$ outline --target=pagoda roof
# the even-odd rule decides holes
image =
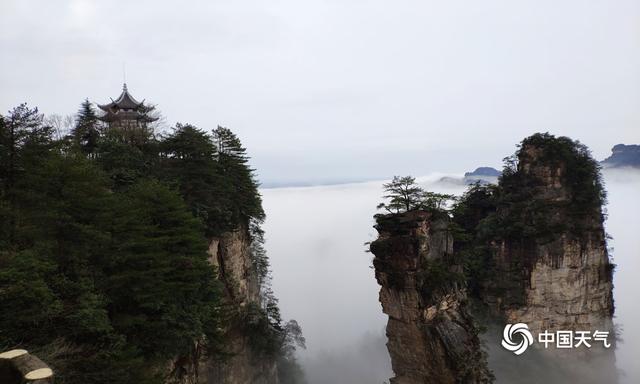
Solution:
[[[143,105],[144,100],[141,102],[139,102],[129,94],[126,83],[123,83],[123,90],[120,96],[114,102],[113,98],[111,103],[103,105],[98,104],[99,108],[106,112],[108,112],[114,109],[129,110],[135,110],[139,108]]]
[[[100,120],[106,122],[113,122],[125,120],[134,120],[142,122],[152,122],[158,120],[158,118],[151,117],[144,113],[134,110],[127,110],[121,109],[119,110],[107,110],[105,114],[97,118]]]

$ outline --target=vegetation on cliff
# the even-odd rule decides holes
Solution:
[[[395,383],[420,383],[427,382],[450,383],[489,383],[493,381],[493,377],[487,366],[487,361],[478,336],[478,329],[470,316],[464,278],[458,258],[453,253],[453,242],[450,219],[446,211],[432,207],[415,209],[402,212],[376,215],[376,226],[379,236],[370,246],[370,250],[375,256],[373,260],[376,278],[381,287],[380,300],[384,312],[389,315],[386,331],[388,338],[387,344],[395,377],[389,381]]]
[[[386,200],[378,205],[376,209],[384,209],[389,213],[399,213],[422,209],[434,211],[443,211],[448,202],[455,197],[452,195],[435,193],[430,191],[425,190],[416,184],[414,177],[408,176],[401,177],[399,176],[394,176],[391,182],[383,184],[385,195],[382,197]]]
[[[576,236],[583,236],[594,219],[598,224],[601,220],[601,207],[607,202],[599,165],[585,145],[566,137],[556,137],[547,133],[537,133],[523,140],[514,156],[505,159],[505,166],[499,182],[497,205],[504,214],[498,217],[498,227],[503,229],[499,235],[506,238],[533,238],[550,240],[559,234],[566,233]],[[555,188],[559,192],[567,193],[563,196],[543,193],[541,188]]]
[[[395,176],[391,182],[383,184],[385,194],[383,198],[387,200],[379,204],[377,209],[384,209],[389,213],[375,215],[378,231],[382,228],[393,229],[393,236],[413,228],[415,221],[412,212],[425,212],[430,219],[431,226],[437,223],[444,223],[443,231],[450,232],[451,222],[448,207],[454,199],[454,195],[436,193],[425,190],[416,183],[414,178],[410,176]],[[430,303],[437,302],[441,297],[464,281],[464,276],[456,265],[460,261],[456,254],[448,253],[446,258],[431,259],[422,258],[416,278],[418,287],[424,301]],[[379,239],[371,244],[371,251],[379,254],[391,251],[395,244],[391,239]],[[399,274],[388,272],[388,282],[391,287],[403,288],[405,277],[403,273]],[[385,261],[379,258],[377,262],[382,268]]]
[[[451,218],[450,230],[454,236],[454,256],[464,267],[464,274],[471,293],[477,294],[496,277],[496,267],[494,258],[495,246],[499,241],[507,241],[522,250],[524,256],[538,244],[546,244],[564,236],[583,242],[594,232],[601,231],[604,214],[602,207],[606,202],[606,195],[598,162],[592,157],[587,147],[566,137],[556,137],[547,133],[538,133],[524,139],[513,156],[505,158],[505,165],[496,185],[475,183],[459,198],[448,195],[426,191],[417,185],[413,176],[395,177],[390,183],[384,184],[385,200],[377,207],[391,213],[399,213],[417,210],[426,210],[435,215],[445,215]],[[447,281],[457,281],[459,276],[440,265],[425,265],[422,273],[428,275],[424,280],[428,291]],[[514,269],[526,270],[530,261],[527,257],[510,260]],[[516,304],[524,296],[516,294],[521,289],[513,289],[511,297]]]
[[[162,383],[168,361],[192,353],[196,343],[209,354],[222,357],[221,329],[226,318],[215,270],[207,261],[208,239],[252,222],[259,226],[264,217],[253,171],[247,165],[248,157],[238,138],[228,129],[219,127],[209,134],[189,124],[177,124],[172,132],[162,137],[144,129],[133,145],[100,124],[90,103],[86,101],[81,106],[74,129],[66,136],[56,137],[54,130],[37,110],[22,104],[0,118],[0,304],[0,349],[21,347],[35,352],[56,370],[56,381],[60,383]],[[268,322],[257,337],[269,338],[268,349],[295,366],[292,352],[300,330],[282,323],[272,294],[257,310],[257,317]],[[268,270],[268,261],[264,252],[256,260],[255,267],[264,279]]]
[[[479,346],[478,353],[448,354],[446,364],[438,363],[440,350],[419,344],[422,336],[429,340],[443,339],[447,351],[455,351],[450,324],[464,325],[464,334],[475,338],[478,330],[465,306],[469,294],[480,308],[490,308],[505,319],[525,322],[536,332],[545,329],[568,329],[592,326],[596,329],[612,329],[611,320],[613,314],[612,275],[613,266],[609,260],[603,223],[606,198],[599,166],[585,146],[568,138],[539,133],[524,139],[514,155],[505,159],[505,166],[497,185],[475,183],[451,205],[446,198],[442,204],[427,204],[426,196],[433,195],[420,188],[412,177],[396,178],[384,185],[386,202],[379,205],[390,213],[375,215],[379,237],[371,243],[377,280],[382,287],[380,297],[384,311],[390,315],[388,328],[389,348],[397,382],[426,382],[445,367],[455,367],[455,374],[440,382],[475,382],[467,378],[457,381],[468,362],[473,369],[466,371],[473,373],[487,361]],[[456,316],[445,316],[454,307],[466,322],[452,321]],[[400,318],[415,308],[420,308],[419,314]],[[442,241],[443,232],[452,240]],[[424,361],[437,363],[424,367]],[[420,325],[419,332],[415,332],[415,323]],[[616,376],[607,371],[602,376]],[[413,358],[426,350],[428,354]]]
[[[548,244],[563,237],[575,240],[582,245],[593,235],[601,236],[604,215],[602,207],[607,201],[599,166],[585,146],[566,137],[556,137],[547,133],[537,133],[523,140],[515,154],[505,159],[505,165],[498,185],[472,185],[456,203],[451,211],[456,231],[455,251],[465,259],[465,270],[471,290],[477,294],[483,286],[491,286],[497,272],[493,254],[496,244],[503,242],[520,251],[512,253],[521,256],[510,259],[511,267],[515,270],[528,271],[531,267],[530,253],[540,244]],[[507,304],[521,304],[523,299],[522,289],[511,289]],[[513,281],[518,286],[526,283]]]

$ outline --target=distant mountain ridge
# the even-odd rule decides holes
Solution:
[[[477,183],[484,184],[496,184],[501,173],[501,172],[494,168],[485,166],[476,168],[473,172],[465,172],[463,180],[465,184],[469,185]]]
[[[634,144],[630,145],[618,144],[612,147],[612,154],[600,163],[606,168],[633,167],[640,167],[640,145]]]
[[[466,172],[463,177],[473,177],[482,176],[499,177],[501,174],[501,172],[491,167],[478,167],[472,172]]]

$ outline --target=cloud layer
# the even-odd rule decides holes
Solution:
[[[317,187],[268,189],[262,191],[267,215],[265,226],[268,252],[272,262],[275,294],[279,297],[284,317],[298,319],[307,339],[308,350],[302,353],[302,360],[309,375],[310,384],[324,384],[347,382],[356,384],[381,383],[392,375],[383,332],[387,320],[378,301],[378,288],[371,265],[371,255],[365,252],[365,243],[376,238],[376,232],[372,227],[375,208],[380,199],[382,181]],[[618,265],[615,277],[616,324],[622,328],[622,340],[617,349],[617,365],[626,375],[621,382],[630,384],[640,381],[640,372],[636,360],[640,353],[640,314],[635,293],[639,290],[640,262],[637,256],[640,248],[640,239],[636,233],[640,215],[640,171],[605,171],[605,181],[609,196],[607,231],[614,237],[610,244],[613,249],[614,262]],[[418,179],[427,190],[460,194],[465,186],[437,181],[444,175],[436,174]],[[518,372],[502,369],[504,382],[510,382]],[[494,345],[487,341],[490,350],[501,352],[500,340],[496,338]],[[500,359],[490,359],[493,369],[501,369]]]

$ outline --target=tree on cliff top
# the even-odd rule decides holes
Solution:
[[[425,191],[415,183],[415,177],[407,176],[402,177],[398,176],[394,176],[391,182],[383,184],[383,188],[386,193],[383,198],[388,199],[388,203],[382,202],[376,207],[380,209],[384,208],[389,212],[399,213],[403,211],[408,211],[419,208],[424,197]]]
[[[76,117],[76,123],[71,132],[72,139],[79,147],[83,153],[90,154],[94,152],[98,144],[99,137],[100,137],[98,117],[92,105],[87,98],[82,103]]]
[[[262,208],[261,199],[258,189],[258,183],[255,178],[254,170],[248,166],[248,162],[249,158],[246,154],[246,150],[242,145],[238,137],[229,129],[224,127],[219,126],[212,131],[213,141],[217,149],[217,158],[221,173],[229,191],[234,198],[236,202],[233,206],[236,219],[255,218],[253,219],[263,220],[265,216]]]
[[[236,229],[239,224],[246,223],[251,219],[263,220],[264,214],[258,189],[258,184],[255,180],[253,171],[248,165],[248,156],[238,137],[226,128],[219,127],[210,134],[190,124],[177,124],[172,133],[164,137],[159,143],[161,159],[158,171],[160,178],[168,183],[176,186],[196,217],[200,218],[205,224],[208,236],[216,235]]]
[[[415,183],[415,178],[410,176],[394,176],[391,182],[383,184],[383,188],[386,193],[383,197],[389,201],[378,204],[377,209],[384,209],[391,213],[398,213],[421,209],[440,210],[444,209],[448,201],[453,199],[454,195],[443,194],[426,191]]]
[[[596,223],[604,219],[602,207],[606,202],[606,194],[599,165],[586,146],[567,137],[557,137],[548,133],[537,133],[524,139],[514,155],[505,159],[505,166],[499,181],[499,192],[497,196],[498,209],[501,213],[495,217],[500,223],[501,237],[539,239],[544,238],[549,241],[562,234],[566,233],[581,237]],[[547,169],[556,174],[566,195],[564,199],[551,199],[539,190],[551,181],[544,179],[536,169]]]
[[[122,383],[153,384],[165,382],[153,372],[177,357],[191,354],[196,342],[216,357],[223,343],[219,340],[221,313],[218,303],[221,296],[213,267],[207,263],[207,239],[203,222],[192,214],[190,208],[177,189],[149,176],[153,168],[145,160],[155,160],[140,149],[113,141],[100,149],[99,156],[87,156],[78,150],[70,150],[64,141],[56,138],[38,110],[22,104],[0,118],[0,303],[8,310],[0,311],[0,349],[24,348],[34,352],[56,371],[56,383]],[[110,177],[117,174],[132,176],[114,183]]]
[[[0,349],[24,348],[36,353],[56,371],[56,383],[164,384],[171,362],[195,358],[203,351],[217,360],[228,356],[225,326],[240,308],[221,304],[224,293],[208,258],[208,239],[252,223],[252,260],[261,284],[261,291],[270,297],[254,305],[261,311],[253,318],[253,337],[273,352],[271,358],[277,359],[281,383],[295,383],[301,372],[293,354],[294,341],[300,341],[300,327],[282,321],[275,297],[266,282],[269,266],[259,227],[264,217],[258,187],[245,150],[237,136],[224,127],[208,133],[190,125],[177,125],[173,133],[134,143],[123,141],[118,132],[98,130],[91,103],[84,102],[78,115],[76,129],[67,136],[55,135],[55,130],[36,109],[23,104],[0,116],[0,303],[9,310],[0,312]],[[175,377],[182,375],[182,363],[173,365]]]

